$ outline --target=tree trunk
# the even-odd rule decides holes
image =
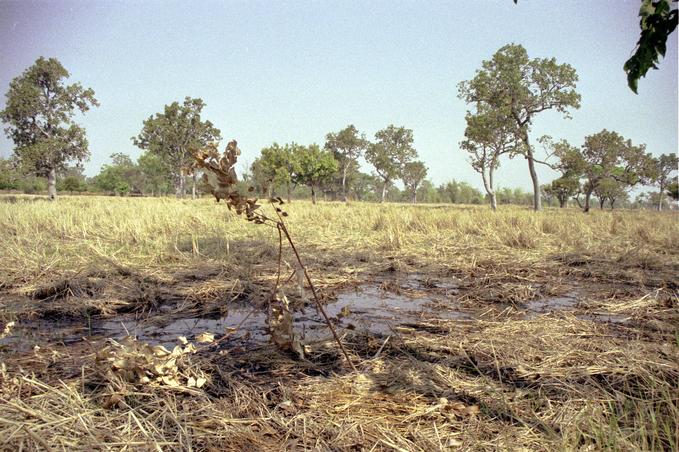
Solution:
[[[485,171],[481,172],[483,182],[486,192],[490,198],[491,208],[493,211],[497,211],[497,198],[493,188],[493,184],[494,168],[493,170],[494,160],[491,164],[491,169],[490,167],[487,179]]]
[[[345,165],[343,169],[342,178],[342,200],[343,202],[347,202],[346,186],[346,180],[348,165]]]
[[[605,197],[604,199],[603,197],[599,199],[600,209],[601,210],[603,210],[605,201]]]
[[[312,204],[316,205],[316,193],[313,183],[311,186],[312,202]]]
[[[386,181],[384,182],[381,196],[381,202],[383,203],[385,200],[387,188],[388,181],[384,180]]]
[[[529,142],[528,133],[525,129],[524,131],[523,140],[526,147],[526,158],[528,161],[529,172],[532,180],[533,188],[533,207],[535,211],[541,210],[541,202],[540,189],[538,177],[537,173],[535,169],[535,164],[532,149]]]
[[[657,210],[658,212],[662,211],[663,192],[663,188],[662,185],[659,192]]]
[[[610,201],[610,209],[613,210],[614,208],[614,204],[616,200],[617,199],[611,198]]]
[[[590,209],[590,203],[591,191],[589,192],[587,192],[585,198],[585,203],[583,211],[586,213],[588,213]]]
[[[290,203],[291,203],[291,191],[292,191],[289,183],[286,184],[287,190],[287,202]]]
[[[184,198],[185,192],[185,176],[184,174],[180,174],[178,178],[178,184],[176,188],[176,197],[179,198]]]
[[[194,171],[192,175],[192,199],[195,200],[196,198],[196,193],[197,175],[195,171]]]
[[[413,190],[412,196],[411,200],[413,204],[416,204],[417,202],[417,191],[415,190]]]
[[[528,159],[529,172],[532,180],[533,188],[533,207],[536,212],[542,209],[541,200],[539,188],[539,182],[537,173],[535,167],[534,161],[532,155],[532,151],[529,151],[530,157],[526,158]]]
[[[56,201],[57,197],[56,182],[56,168],[51,168],[48,172],[47,178],[48,184],[48,199],[51,201]]]
[[[558,197],[560,208],[564,208],[566,203],[566,198],[564,197]]]

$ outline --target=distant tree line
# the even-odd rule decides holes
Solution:
[[[453,181],[437,186],[427,179],[428,169],[418,158],[412,129],[392,124],[376,132],[371,141],[352,124],[326,135],[324,144],[274,143],[264,148],[240,178],[243,191],[252,186],[262,196],[310,197],[315,204],[317,199],[342,200],[483,204],[488,202],[493,210],[504,204],[532,205],[538,211],[544,202],[551,206],[579,205],[586,213],[592,205],[642,207],[653,204],[659,211],[677,196],[677,155],[671,153],[653,157],[642,144],[635,144],[613,131],[604,130],[586,137],[580,147],[544,136],[536,140],[531,135],[532,123],[542,113],[551,109],[570,119],[570,111],[580,107],[580,94],[576,91],[577,73],[570,65],[557,63],[555,59],[531,59],[522,45],[510,44],[499,49],[490,60],[484,61],[473,79],[459,83],[459,97],[468,103],[465,136],[459,148],[468,154],[471,167],[481,175],[485,194],[462,181]],[[190,191],[192,199],[200,195],[199,171],[195,169],[191,152],[220,144],[222,132],[201,115],[206,103],[198,97],[165,105],[162,111],[145,119],[138,134],[130,139],[143,152],[136,162],[123,153],[114,153],[96,176],[86,179],[81,163],[90,157],[84,129],[73,118],[98,105],[93,90],[77,83],[66,85],[69,73],[55,58],[41,58],[10,83],[6,105],[0,116],[15,146],[11,159],[0,159],[0,189],[32,193],[46,191],[50,199],[56,199],[57,191],[75,193],[88,191],[117,195],[174,196],[183,197]],[[533,193],[495,186],[496,174],[503,160],[519,156],[526,160]],[[546,165],[559,172],[561,176],[547,184],[539,185],[536,165]],[[654,185],[658,191],[629,200],[631,187]],[[369,173],[361,171],[363,161],[372,167]],[[541,158],[536,143],[547,153]]]

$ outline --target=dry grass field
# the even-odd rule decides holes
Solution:
[[[56,204],[29,197],[0,199],[0,447],[4,450],[269,450],[292,449],[345,450],[679,450],[679,217],[673,212],[546,210],[538,214],[523,208],[502,206],[495,214],[485,207],[464,206],[294,202],[287,206],[287,225],[357,370],[353,371],[324,327],[293,274],[296,267],[289,249],[283,250],[283,287],[295,311],[295,328],[306,336],[307,353],[304,359],[280,351],[268,342],[263,313],[275,282],[279,241],[276,229],[249,224],[212,200],[189,200],[63,196]]]

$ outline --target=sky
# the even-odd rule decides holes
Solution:
[[[69,81],[93,88],[101,105],[77,119],[86,128],[92,158],[85,164],[86,174],[94,176],[113,153],[124,152],[135,158],[142,152],[130,140],[140,132],[143,120],[187,96],[203,98],[207,105],[202,114],[220,129],[225,143],[236,138],[243,153],[240,165],[252,163],[262,148],[275,142],[324,143],[326,134],[353,124],[371,140],[376,132],[390,124],[412,128],[418,153],[429,169],[429,177],[436,185],[453,179],[466,181],[481,189],[481,181],[458,146],[464,135],[466,104],[458,98],[458,83],[473,78],[476,70],[502,46],[509,43],[523,44],[531,58],[551,58],[572,65],[578,73],[582,105],[568,120],[556,112],[545,112],[536,117],[531,135],[534,140],[545,134],[580,145],[586,136],[608,128],[646,147],[653,155],[678,151],[677,31],[670,37],[666,58],[639,83],[639,95],[630,92],[622,66],[632,53],[639,34],[638,13],[640,0],[522,0],[429,1],[378,0],[364,1],[265,1],[261,0],[184,2],[172,1],[0,1],[0,92],[6,93],[10,82],[41,56],[57,58],[71,74]],[[525,159],[504,160],[497,174],[497,186],[531,188]],[[9,157],[14,144],[2,135],[0,139],[0,156]],[[541,184],[556,176],[551,170],[540,168]],[[0,109],[5,107],[5,97],[0,97]]]

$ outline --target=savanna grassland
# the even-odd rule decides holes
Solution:
[[[97,329],[102,322],[129,319],[162,327],[178,319],[228,317],[237,307],[263,311],[276,279],[279,241],[275,228],[247,223],[212,200],[182,201],[172,199],[63,196],[56,204],[35,198],[3,198],[0,209],[0,329],[5,329],[0,345],[0,446],[5,450],[39,449],[52,450],[276,450],[281,449],[364,450],[678,450],[679,388],[679,218],[674,212],[547,210],[538,212],[503,205],[495,214],[486,207],[302,202],[286,204],[288,227],[324,303],[331,305],[344,293],[362,293],[408,300],[427,300],[418,321],[400,322],[397,316],[380,331],[360,328],[360,312],[337,314],[336,327],[358,371],[353,371],[330,338],[308,341],[305,359],[283,352],[245,329],[245,321],[202,342],[194,335],[187,338],[172,355],[134,341]],[[291,251],[284,248],[281,281],[298,319],[314,308],[300,290]]]

